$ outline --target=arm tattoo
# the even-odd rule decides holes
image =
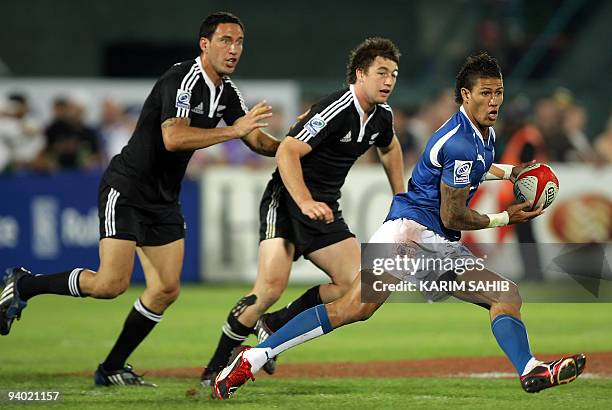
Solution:
[[[489,223],[489,218],[467,207],[466,203],[470,188],[469,186],[464,188],[453,188],[441,182],[441,201],[440,216],[446,228],[457,230],[474,230],[486,228]]]
[[[171,127],[175,125],[182,125],[189,126],[190,124],[190,118],[186,117],[175,117],[167,119],[161,125],[162,128],[167,128]]]

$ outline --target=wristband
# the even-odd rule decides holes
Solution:
[[[494,166],[504,171],[504,176],[501,178],[498,176],[488,171],[487,172],[484,177],[484,180],[499,180],[501,179],[506,180],[510,179],[514,166],[513,165],[505,164],[491,164]]]
[[[486,214],[490,221],[487,227],[489,228],[500,227],[508,225],[509,221],[509,215],[507,211],[502,211],[504,212],[493,214]]]

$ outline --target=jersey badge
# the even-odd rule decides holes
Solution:
[[[455,160],[454,171],[454,184],[465,184],[470,182],[469,178],[472,166],[472,161]]]
[[[369,145],[371,145],[375,143],[375,141],[379,134],[379,132],[375,133],[370,136],[369,142]]]
[[[327,125],[324,119],[318,114],[317,114],[311,118],[304,126],[305,129],[309,132],[312,137],[316,136],[319,132],[327,126]]]
[[[180,108],[188,110],[190,109],[190,104],[191,92],[187,90],[178,89],[177,91],[176,100],[175,104],[176,108]]]

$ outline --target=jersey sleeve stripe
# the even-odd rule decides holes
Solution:
[[[332,110],[336,107],[340,105],[345,103],[347,100],[347,98],[352,98],[352,94],[349,89],[342,97],[341,97],[333,102],[319,114],[323,117],[328,113],[328,112]]]
[[[326,123],[329,123],[333,118],[339,114],[348,107],[352,106],[352,98],[351,98],[341,106],[337,107],[333,112],[330,112],[327,116],[323,117]],[[306,138],[303,139],[304,142],[308,142],[313,137],[311,134],[307,132],[306,134]]]
[[[308,131],[305,129],[303,129],[295,138],[299,140],[303,140],[307,135]]]
[[[192,76],[196,73],[197,69],[197,63],[194,63],[191,67],[187,74],[183,77],[183,79],[181,83],[181,89],[186,89],[187,82],[189,81]]]
[[[339,107],[341,111],[348,106],[352,100],[352,94],[349,89],[347,92],[342,95],[339,99],[335,100],[331,103],[319,114],[323,120],[327,122],[336,115],[334,113]],[[295,136],[295,138],[304,142],[308,140],[312,137],[305,127]]]
[[[200,77],[197,72],[195,74],[191,76],[191,77],[187,82],[186,88],[184,89],[191,91],[193,88],[195,84]]]
[[[438,162],[438,156],[439,152],[447,141],[454,135],[455,135],[461,126],[459,123],[455,128],[452,129],[440,138],[432,147],[430,151],[430,161],[434,166],[439,167],[443,166]]]
[[[228,83],[234,90],[237,95],[240,102],[242,108],[245,113],[245,115],[249,111],[247,106],[246,106],[245,102],[241,93],[230,78],[227,77],[225,78]]]
[[[181,84],[181,89],[187,91],[191,91],[199,79],[198,70],[199,72],[197,63],[192,66],[190,70],[184,78]],[[184,108],[177,108],[177,117],[189,117],[189,110]]]
[[[183,90],[191,90],[197,81],[198,77],[198,66],[195,62],[191,67],[187,74],[182,79],[180,89]],[[176,117],[189,117],[189,110],[182,108],[177,108]]]

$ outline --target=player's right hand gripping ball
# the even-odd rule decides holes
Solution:
[[[531,200],[533,204],[532,209],[536,209],[541,203],[544,209],[548,207],[553,202],[557,195],[559,188],[559,182],[557,177],[551,167],[545,164],[539,163],[528,165],[518,176],[514,185],[514,195],[519,202],[523,202],[527,200]]]

